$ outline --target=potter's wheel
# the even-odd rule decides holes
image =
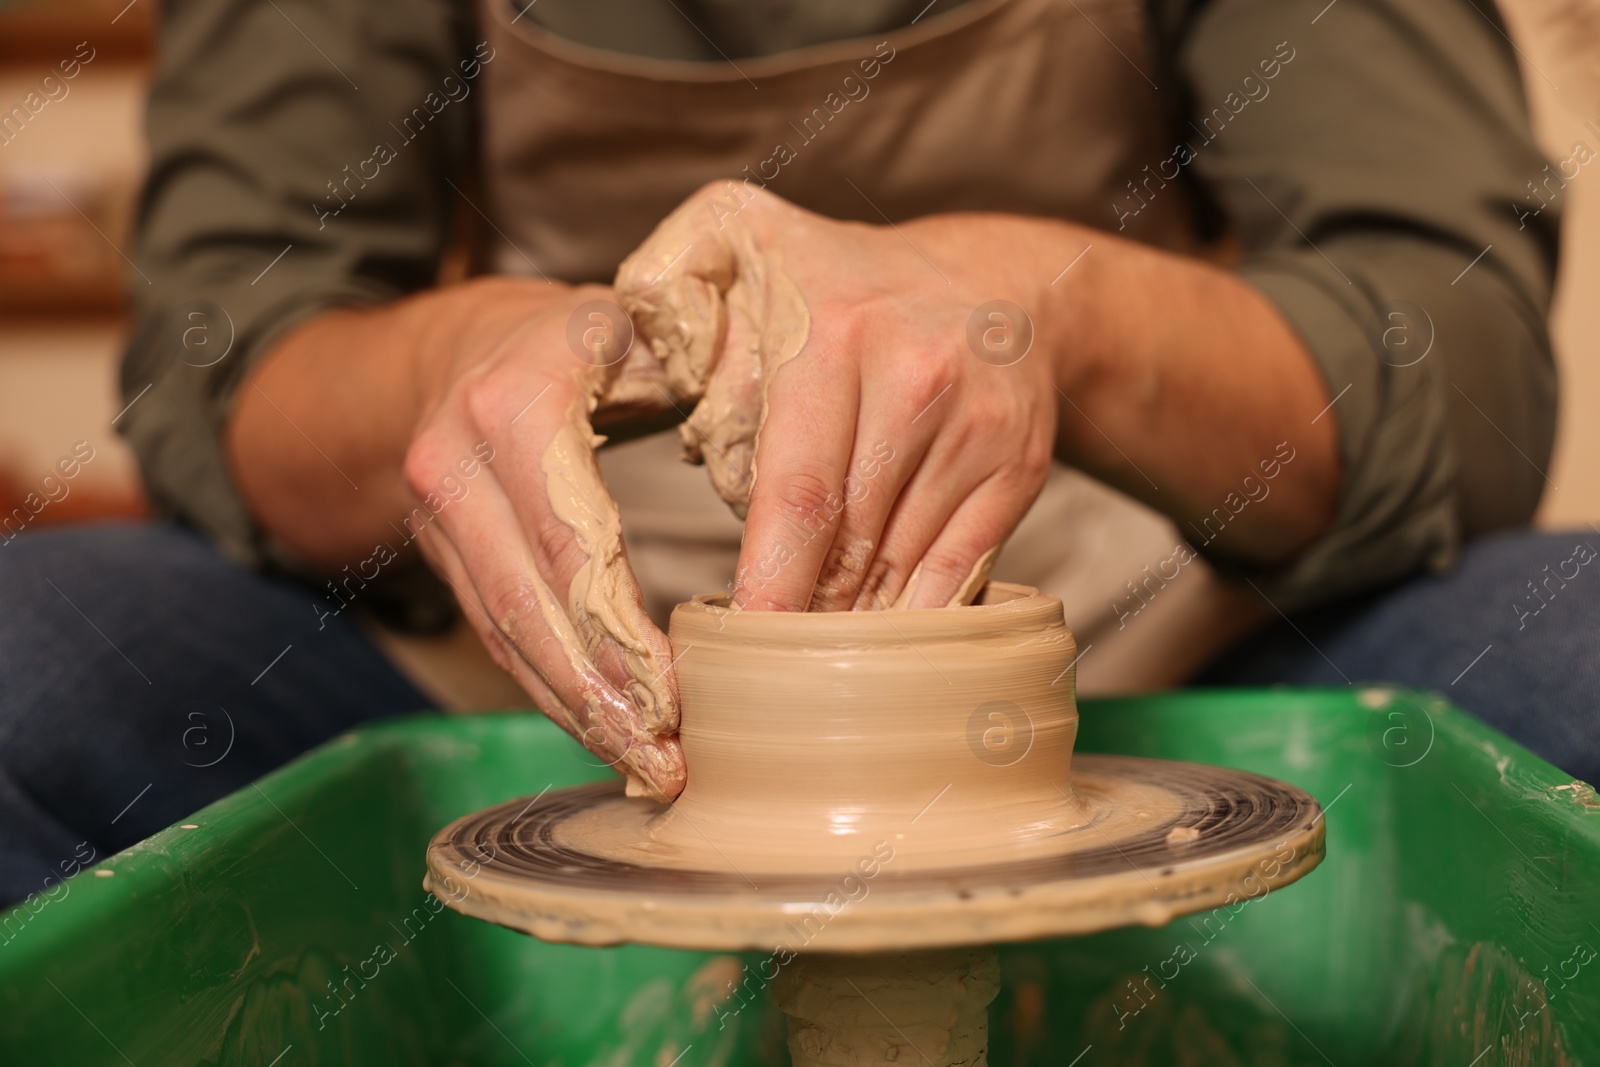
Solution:
[[[853,860],[817,863],[812,871],[768,870],[742,854],[738,862],[711,849],[687,853],[651,846],[647,827],[663,806],[623,795],[621,783],[603,783],[517,800],[459,819],[438,834],[428,849],[428,888],[460,911],[549,940],[597,945],[633,942],[713,950],[873,951],[987,943],[1074,934],[1133,924],[1159,925],[1183,914],[1255,897],[1299,879],[1322,858],[1324,829],[1318,802],[1298,789],[1244,772],[1186,763],[1108,756],[1078,756],[1072,762],[1072,784],[1081,824],[1028,846],[950,854],[947,866],[898,869],[896,858],[914,847],[919,826],[909,824],[891,852],[862,843],[864,867]],[[953,790],[937,803],[961,803]]]
[[[888,612],[740,613],[719,597],[701,597],[675,610],[670,632],[678,672],[687,785],[671,806],[625,796],[621,782],[591,785],[515,800],[457,820],[436,835],[427,852],[427,888],[457,911],[552,941],[599,945],[633,942],[705,950],[770,950],[771,995],[789,1018],[789,1047],[796,1067],[890,1065],[920,1057],[933,1067],[985,1065],[987,1007],[1000,985],[995,943],[1164,923],[1182,914],[1243,903],[1300,879],[1323,859],[1324,823],[1318,802],[1299,789],[1246,772],[1186,763],[1072,753],[1079,718],[1073,693],[1076,647],[1056,599],[992,581],[973,606]]]

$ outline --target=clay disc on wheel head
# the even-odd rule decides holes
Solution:
[[[895,864],[919,830],[913,822],[894,840],[864,841],[858,860],[772,863],[722,854],[708,837],[705,848],[663,848],[648,832],[663,806],[625,797],[618,781],[509,802],[457,820],[437,834],[428,848],[426,888],[462,913],[552,941],[599,945],[635,942],[694,949],[859,952],[1025,940],[1133,925],[1160,925],[1180,915],[1254,898],[1298,879],[1320,863],[1325,842],[1321,807],[1302,790],[1251,773],[1201,765],[1124,757],[1084,755],[1074,758],[1071,801],[1084,816],[1077,825],[1022,847],[951,850],[945,866]],[[930,842],[922,841],[915,851],[925,858]]]

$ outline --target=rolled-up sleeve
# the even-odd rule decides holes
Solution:
[[[158,65],[146,114],[151,160],[130,252],[133,325],[120,376],[126,411],[118,423],[136,454],[155,511],[198,526],[235,559],[254,566],[274,554],[232,482],[221,442],[231,402],[247,373],[285,331],[329,306],[379,303],[431,285],[437,275],[456,200],[452,186],[470,153],[476,70],[462,7],[444,0],[311,2],[307,0],[174,0],[162,4]]]
[[[1556,264],[1560,181],[1534,189],[1551,174],[1532,137],[1514,50],[1489,0],[1337,0],[1329,4],[1285,4],[1278,0],[1214,0],[1187,6],[1173,55],[1188,90],[1182,125],[1196,150],[1190,169],[1201,198],[1243,246],[1238,272],[1275,304],[1315,360],[1332,403],[1323,416],[1336,420],[1344,484],[1334,525],[1288,567],[1265,571],[1218,559],[1224,570],[1246,571],[1287,611],[1452,563],[1464,537],[1529,520],[1539,500],[1553,437],[1556,383],[1546,319]]]

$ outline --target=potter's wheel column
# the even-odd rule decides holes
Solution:
[[[999,964],[995,948],[983,947],[856,955],[807,954],[798,956],[781,970],[770,987],[774,1001],[788,1016],[789,1046],[794,1067],[987,1067],[987,1009],[999,989]]]

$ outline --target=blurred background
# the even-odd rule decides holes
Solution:
[[[8,514],[82,440],[96,451],[65,497],[48,505],[33,522],[41,525],[143,514],[143,505],[132,457],[111,428],[123,407],[114,379],[124,331],[123,294],[129,267],[122,257],[144,161],[142,122],[144,89],[154,58],[155,0],[0,0],[0,119],[14,111],[65,58],[92,54],[58,97],[0,127],[0,515]],[[1538,522],[1549,527],[1600,522],[1600,291],[1600,168],[1584,168],[1560,192],[1565,242],[1553,327],[1563,383],[1558,439]],[[1545,152],[1552,160],[1567,159],[1579,142],[1600,153],[1600,0],[1504,0],[1502,8],[1521,59],[1533,115]]]

